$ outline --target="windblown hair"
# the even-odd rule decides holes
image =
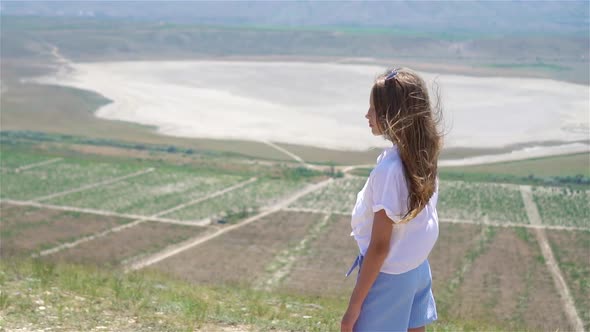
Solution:
[[[436,95],[435,104],[431,105],[426,84],[415,72],[406,68],[399,68],[396,75],[392,78],[386,79],[391,69],[377,77],[372,88],[373,101],[376,113],[377,124],[384,137],[397,145],[403,164],[409,192],[407,213],[400,222],[408,222],[412,219],[426,206],[436,189],[437,163],[442,144],[442,134],[437,127],[442,119],[442,111],[438,89],[435,91]]]

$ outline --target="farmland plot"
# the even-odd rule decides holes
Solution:
[[[535,330],[567,331],[571,330],[560,299],[533,233],[525,228],[506,228],[498,227],[494,229],[496,234],[491,241],[487,250],[479,255],[464,275],[453,297],[453,301],[448,310],[453,319],[467,319],[492,324],[503,322],[508,329],[518,329],[524,327]]]
[[[288,290],[317,295],[338,295],[349,294],[354,286],[357,275],[358,269],[345,280],[344,275],[358,254],[359,250],[354,239],[350,235],[351,230],[349,217],[332,215],[332,218],[338,218],[330,224],[325,231],[309,244],[309,248],[302,257],[297,259],[290,274],[284,280],[280,287]]]
[[[154,265],[153,268],[169,272],[189,281],[213,283],[228,283],[243,284],[250,286],[268,274],[265,269],[278,253],[298,244],[312,226],[312,224],[320,221],[323,215],[307,213],[298,213],[281,211],[269,215],[248,225],[236,229],[195,247],[168,258]]]
[[[501,222],[528,223],[526,214],[518,186],[483,183],[473,183],[457,181],[440,181],[440,193],[437,207],[440,218],[448,218],[479,221],[478,220]],[[351,177],[337,180],[322,189],[305,196],[292,204],[290,208],[310,209],[348,214],[354,205],[357,194],[362,188],[367,179],[359,177]]]
[[[580,190],[565,188],[541,187],[533,187],[533,197],[539,211],[543,224],[551,225],[570,226],[584,227],[590,229],[590,192],[586,190]]]
[[[480,238],[484,227],[480,225],[466,224],[439,223],[439,236],[435,245],[429,257],[429,261],[431,268],[433,279],[433,288],[437,290],[441,289],[447,285],[463,267],[465,254],[469,252],[473,252],[483,239]]]
[[[0,189],[0,197],[17,200],[28,200],[51,194],[81,187],[85,185],[91,184],[118,177],[135,172],[143,168],[132,166],[121,163],[111,163],[97,162],[85,160],[64,159],[62,161],[26,170],[27,171],[16,173],[12,172],[2,174],[2,185]]]
[[[202,233],[206,228],[202,227],[168,224],[148,221],[133,227],[127,228],[121,231],[112,233],[106,236],[89,241],[72,248],[64,250],[54,255],[50,256],[50,259],[79,263],[86,263],[115,266],[125,260],[155,252],[171,244],[179,242]]]
[[[327,211],[341,213],[350,213],[356,201],[357,194],[362,188],[366,181],[366,178],[356,177],[351,177],[349,178],[343,178],[333,182],[321,189],[304,196],[288,207],[293,208],[311,209],[323,211]]]
[[[311,243],[306,255],[297,260],[292,272],[284,281],[283,288],[317,295],[328,294],[347,294],[353,289],[358,269],[345,282],[344,275],[358,253],[358,248],[355,241],[350,235],[350,217],[340,216],[336,222],[332,223],[324,233]],[[445,285],[453,276],[456,270],[461,268],[462,256],[477,245],[477,235],[482,231],[482,226],[461,224],[441,224],[439,237],[429,259],[433,275],[434,287]]]
[[[81,192],[72,193],[46,201],[51,204],[72,206],[112,211],[124,213],[147,215],[152,215],[173,207],[207,195],[232,185],[244,179],[243,177],[233,175],[215,174],[209,172],[189,171],[176,169],[160,168],[152,172]]]
[[[45,209],[34,207],[25,207],[1,203],[0,207],[1,211],[1,221],[0,236],[1,240],[0,253],[3,258],[14,255],[22,255],[35,253],[45,249],[108,229],[123,224],[131,222],[131,219],[96,215],[74,212]]]
[[[18,151],[4,150],[0,152],[0,168],[3,170],[8,172],[27,165],[34,164],[55,159],[55,157],[22,152]]]
[[[439,185],[439,197],[437,209],[441,218],[448,218],[470,220],[478,221],[482,220],[487,221],[521,223],[528,224],[528,220],[522,199],[518,186],[488,183],[477,183],[457,181],[441,181]]]
[[[209,200],[181,209],[166,215],[165,217],[174,219],[185,220],[201,220],[207,218],[221,217],[230,214],[250,209],[255,209],[271,205],[279,201],[287,195],[303,187],[305,183],[300,181],[284,179],[262,178],[245,186]]]
[[[574,301],[577,311],[584,325],[585,330],[590,330],[590,259],[588,255],[590,252],[590,231],[573,231],[554,230],[546,232],[551,247],[560,269],[567,284]]]

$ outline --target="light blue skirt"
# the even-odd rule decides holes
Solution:
[[[362,306],[360,315],[353,329],[355,331],[405,331],[409,328],[414,328],[424,326],[436,320],[437,316],[436,307],[431,287],[432,279],[429,261],[425,260],[421,265],[414,269],[401,274],[391,274],[380,272],[368,294]],[[353,271],[356,266],[362,266],[363,256],[359,255],[349,270],[346,277]]]

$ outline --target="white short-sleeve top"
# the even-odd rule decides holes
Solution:
[[[406,223],[398,223],[407,212],[408,192],[408,186],[404,173],[403,164],[396,146],[386,148],[379,156],[375,167],[371,172],[364,186],[357,196],[357,200],[352,212],[351,224],[352,228],[351,236],[355,238],[361,254],[365,255],[370,242],[374,213],[383,209],[391,220],[395,223],[390,242],[390,250],[380,271],[391,274],[400,274],[416,268],[427,258],[437,239],[439,233],[436,207],[438,196],[438,178],[437,180],[435,192],[424,209],[413,219]]]

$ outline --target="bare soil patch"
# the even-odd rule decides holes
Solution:
[[[89,241],[70,249],[64,250],[50,257],[56,260],[80,263],[103,264],[114,266],[120,264],[123,260],[160,250],[168,245],[179,242],[203,232],[206,228],[202,227],[178,225],[160,223],[147,221],[134,227],[128,228],[119,232],[112,233],[106,236]]]
[[[282,288],[304,293],[323,295],[329,294],[338,295],[350,293],[354,285],[358,269],[345,280],[344,276],[358,254],[358,248],[354,240],[350,235],[350,218],[346,216],[338,216],[336,221],[331,223],[325,231],[314,241],[310,243],[309,249],[304,256],[300,257],[294,265],[291,274],[284,280]]]
[[[25,223],[30,224],[39,223],[45,221],[53,216],[61,214],[61,211],[40,209],[32,206],[22,206],[10,204],[3,201],[0,205],[0,216],[2,223],[2,228],[6,228]]]
[[[310,213],[299,213],[279,211],[263,218],[253,223],[230,232],[157,263],[154,268],[169,272],[182,278],[191,281],[213,283],[230,283],[251,285],[265,275],[267,264],[272,261],[277,253],[297,244],[308,233],[311,226],[314,222],[319,222],[323,216]]]
[[[496,228],[497,234],[489,245],[489,249],[475,260],[470,270],[465,274],[463,283],[458,288],[455,297],[456,304],[450,309],[451,313],[459,319],[469,319],[491,323],[504,322],[507,328],[515,329],[526,327],[537,330],[571,330],[569,324],[551,276],[547,269],[538,245],[534,239],[534,235],[524,228]]]
[[[444,287],[461,267],[464,255],[478,244],[478,236],[482,231],[482,225],[461,224],[439,223],[439,236],[436,244],[429,257],[433,281],[433,291],[436,298],[436,291]]]
[[[4,257],[28,254],[66,242],[80,237],[90,235],[132,221],[131,219],[95,215],[76,212],[64,211],[31,207],[13,206],[9,204],[3,203],[0,207],[2,211],[2,233],[0,256]]]

